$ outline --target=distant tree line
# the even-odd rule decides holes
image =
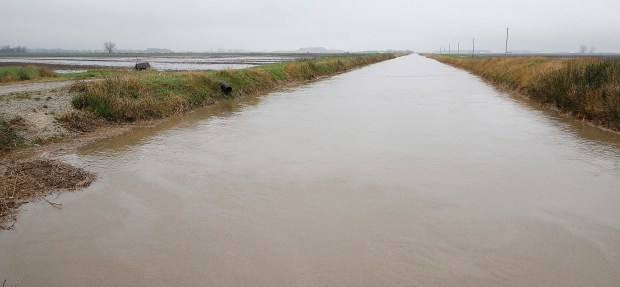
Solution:
[[[21,46],[13,47],[6,45],[7,46],[2,46],[0,49],[0,53],[7,53],[5,54],[12,53],[26,53],[27,51],[26,47]]]

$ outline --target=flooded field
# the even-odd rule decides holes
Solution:
[[[136,62],[149,62],[152,68],[158,70],[207,70],[240,69],[260,65],[294,60],[304,58],[301,56],[285,56],[263,55],[250,56],[244,55],[229,55],[225,56],[215,55],[198,55],[176,56],[140,55],[138,56],[106,56],[92,57],[86,56],[26,57],[0,57],[0,63],[15,63],[40,64],[58,66],[58,71],[65,72],[72,70],[82,70],[86,67],[133,68]],[[61,68],[62,66],[71,68]]]
[[[43,202],[25,205],[15,230],[0,232],[0,279],[23,286],[617,286],[620,276],[620,136],[559,115],[497,91],[468,73],[413,54],[305,85],[242,101],[225,103],[122,136],[94,143],[75,154],[61,155],[63,160],[99,173],[98,180],[81,193],[63,193],[52,201],[63,203],[62,211]]]

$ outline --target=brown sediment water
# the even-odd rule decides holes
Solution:
[[[25,205],[15,230],[0,233],[0,278],[26,286],[542,286],[617,286],[620,276],[620,136],[540,108],[536,105],[497,91],[474,76],[426,58],[413,55],[383,62],[315,83],[192,113],[151,128],[135,129],[132,133],[95,143],[76,154],[65,154],[61,159],[99,173],[98,180],[82,192],[61,194],[55,201],[64,203],[61,211],[44,202]]]

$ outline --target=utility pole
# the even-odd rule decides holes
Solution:
[[[508,43],[509,33],[509,29],[507,26],[506,31],[506,40],[505,51],[506,56],[507,54]]]
[[[472,58],[474,58],[475,44],[475,38],[473,38],[472,41]]]

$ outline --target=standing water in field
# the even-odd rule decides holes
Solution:
[[[51,65],[68,68],[56,70],[59,74],[67,71],[90,67],[93,68],[133,68],[138,61],[143,62],[149,62],[153,69],[158,70],[174,71],[187,70],[212,70],[241,69],[261,65],[303,59],[307,57],[303,56],[283,56],[263,54],[259,54],[252,56],[244,55],[240,54],[236,55],[196,55],[190,54],[186,56],[161,56],[155,54],[151,55],[125,56],[102,56],[98,57],[84,56],[11,57],[0,57],[0,64],[5,63],[38,64]]]
[[[620,136],[564,118],[498,92],[470,74],[414,54],[374,65],[304,86],[237,103],[225,103],[214,109],[199,111],[154,127],[93,144],[78,154],[64,155],[66,161],[99,172],[98,181],[82,192],[61,194],[55,201],[64,203],[61,211],[44,202],[26,205],[14,231],[0,232],[0,278],[27,286],[539,286],[617,286],[620,278]]]

